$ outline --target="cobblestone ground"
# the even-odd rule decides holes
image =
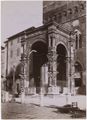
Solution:
[[[68,119],[72,118],[70,116],[72,115],[68,114],[63,114],[59,112],[57,108],[45,107],[41,107],[37,105],[33,104],[27,104],[13,103],[2,103],[2,119]]]

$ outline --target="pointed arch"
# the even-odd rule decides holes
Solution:
[[[65,86],[66,86],[67,81],[66,80],[66,61],[67,51],[65,47],[66,46],[60,43],[57,45],[56,51],[58,55],[57,60],[57,85],[61,87],[62,88]],[[63,90],[64,89],[61,89],[60,93],[61,92],[62,94]]]
[[[29,69],[30,69],[29,73],[30,83],[30,87],[33,87],[31,86],[36,87],[36,93],[40,93],[41,81],[41,69],[43,65],[47,63],[48,59],[47,60],[48,47],[46,43],[47,42],[40,41],[36,41],[32,44],[31,49],[31,51],[34,50],[37,52],[32,52],[31,56],[30,57],[31,61],[30,59]]]

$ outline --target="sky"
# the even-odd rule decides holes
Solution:
[[[3,46],[3,42],[6,41],[7,38],[15,34],[32,26],[38,27],[38,26],[42,25],[42,2],[40,1],[2,1],[1,4],[1,43]]]

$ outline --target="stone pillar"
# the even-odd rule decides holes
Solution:
[[[28,96],[30,89],[29,91],[30,87],[29,89],[30,77],[30,60],[29,56],[30,58],[29,54],[31,49],[31,44],[27,42],[26,45],[26,51],[27,53],[26,52],[27,56],[26,60],[27,58],[26,63],[26,76],[27,84],[26,93]]]
[[[25,42],[26,38],[22,38],[24,39],[21,39],[21,72],[20,76],[21,90],[21,103],[24,103],[25,95],[25,83],[24,85],[26,78],[26,46]]]
[[[73,94],[74,94],[74,83],[75,85],[74,80],[74,71],[75,73],[74,66],[74,52],[75,46],[72,38],[70,37],[72,36],[70,36],[68,44],[68,56],[67,60],[68,64],[68,93]]]
[[[47,94],[48,82],[48,66],[49,65],[45,64],[41,67],[41,87],[43,88],[43,92],[46,94]]]
[[[74,61],[75,61],[74,54],[75,50],[74,46],[75,48],[74,43],[71,47],[71,68],[72,66],[71,75],[71,94],[74,95],[75,95],[75,82],[74,77],[75,70]]]
[[[27,79],[27,44],[25,42],[24,47],[24,59],[23,63],[24,69],[23,73],[24,75],[23,83],[24,91],[23,96],[27,94],[27,87],[26,83],[28,82]]]
[[[52,59],[52,54],[50,53],[49,52],[47,56],[48,58],[48,93],[52,93],[52,89],[53,81],[53,72],[52,74],[53,70]]]
[[[68,88],[69,90],[69,84],[70,86],[69,81],[69,59],[67,55],[66,58],[66,81],[67,79],[66,83],[67,91],[66,90],[67,94],[69,92]]]
[[[68,65],[68,94],[71,94],[71,32],[70,34],[68,44],[68,59],[67,57]]]
[[[57,92],[56,85],[57,85],[56,81],[57,75],[56,77],[57,73],[57,67],[56,69],[57,65],[57,61],[56,63],[57,57],[56,50],[56,46],[55,42],[56,44],[55,40],[56,41],[54,33],[53,35],[52,33],[49,37],[49,39],[48,44],[49,42],[48,51],[48,56],[47,54],[48,58],[48,74],[49,84],[49,88],[48,92],[54,94],[58,93]]]
[[[57,56],[56,51],[54,48],[53,55],[53,77],[54,81],[53,82],[54,86],[57,86],[57,58],[58,54]]]
[[[48,66],[49,65],[45,64],[45,84],[48,84]]]
[[[71,92],[70,88],[71,90],[71,80],[70,73],[71,75],[70,70],[70,58],[68,56],[67,61],[67,71],[68,75],[67,73],[68,79],[67,83],[68,91],[66,92],[70,93]]]

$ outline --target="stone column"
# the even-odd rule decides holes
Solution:
[[[67,69],[68,73],[68,94],[71,94],[71,32],[70,34],[68,44],[68,56],[67,60],[68,64],[68,71]]]
[[[26,77],[25,78],[26,75],[25,70],[26,70],[25,66],[26,60],[26,56],[25,58],[26,54],[26,47],[25,40],[27,39],[23,38],[21,41],[21,72],[20,76],[21,88],[21,103],[24,103],[25,95],[25,83],[24,85],[25,81]]]
[[[25,96],[25,92],[24,83],[24,76],[21,76],[21,80],[20,78],[21,82],[21,103],[24,103]]]
[[[48,48],[49,46],[48,51],[48,56],[47,54],[48,58],[48,71],[49,85],[49,90],[50,92],[48,93],[56,94],[57,92],[56,85],[57,85],[56,81],[57,75],[56,77],[57,73],[57,67],[56,69],[57,65],[56,61],[57,59],[56,49],[56,45],[55,42],[56,44],[55,40],[56,42],[55,35],[53,34],[49,36],[49,44]]]
[[[52,57],[52,53],[50,51],[47,56],[48,58],[48,83],[50,88],[52,85],[52,83],[53,79],[52,81],[53,72],[52,74],[53,70]]]
[[[21,97],[20,95],[21,99],[21,103],[24,103],[25,90],[25,86],[24,83],[25,79],[24,72],[24,62],[22,60],[21,64],[21,68],[20,79],[21,93]]]
[[[75,48],[74,43],[71,47],[71,68],[72,66],[71,75],[71,94],[74,95],[75,95],[75,84],[74,75],[75,71],[74,62],[75,61],[74,54],[75,50],[74,46]]]
[[[53,76],[54,82],[53,80],[54,86],[57,86],[57,58],[58,54],[57,56],[56,51],[54,48],[53,55]]]
[[[29,55],[31,48],[31,44],[30,43],[26,43],[27,54],[26,67],[26,75],[27,85],[27,89],[26,87],[27,91],[26,89],[28,95],[29,93],[30,89],[29,91],[30,87],[29,89],[30,77],[30,73],[29,75],[30,69],[30,60]]]
[[[74,71],[75,73],[74,66],[74,52],[75,46],[72,38],[70,37],[72,36],[70,36],[68,44],[68,59],[67,57],[68,63],[68,93],[72,94],[74,91]]]
[[[68,79],[67,83],[68,81],[67,85],[68,89],[68,93],[72,92],[71,91],[70,88],[71,90],[71,80],[70,73],[71,75],[70,70],[70,57],[68,57],[67,60],[68,64],[67,62],[67,70],[68,76],[67,74],[68,78]]]
[[[41,67],[41,86],[43,90],[43,93],[47,94],[48,82],[48,66],[49,65],[45,64]]]
[[[69,59],[67,55],[66,57],[66,81],[67,79],[66,83],[67,91],[66,90],[67,94],[69,92],[68,87],[69,89],[68,85],[69,87],[68,83],[69,85]]]
[[[54,47],[53,54],[53,84],[54,88],[53,86],[54,90],[54,94],[58,94],[57,79],[57,56],[58,56],[56,52],[56,49]]]
[[[24,79],[24,83],[23,81],[24,88],[24,92],[26,96],[28,93],[29,82],[28,77],[29,76],[28,73],[28,48],[27,41],[24,45],[24,49],[23,47],[24,51],[23,49],[24,53],[23,51],[24,56],[23,61],[24,71],[23,69]]]

